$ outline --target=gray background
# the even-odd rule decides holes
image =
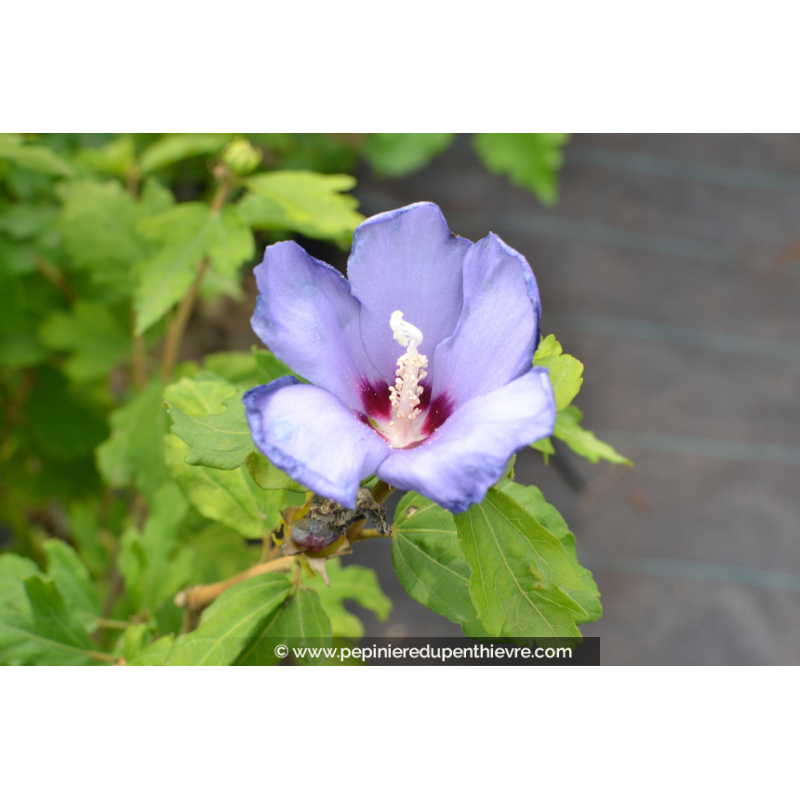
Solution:
[[[601,636],[603,664],[800,664],[800,261],[800,135],[576,135],[566,150],[558,206],[546,210],[530,193],[486,172],[464,136],[425,169],[402,180],[378,180],[364,167],[355,192],[366,215],[425,199],[439,203],[453,231],[475,241],[492,230],[527,257],[537,277],[543,301],[543,334],[555,333],[566,350],[586,363],[584,386],[577,400],[589,427],[634,460],[635,468],[588,463],[566,450],[547,468],[538,453],[526,451],[517,460],[517,479],[536,484],[561,511],[577,537],[579,558],[595,572],[605,610],[602,620],[582,628],[585,634]],[[371,635],[460,635],[460,629],[408,598],[393,573],[388,541],[359,544],[352,559],[375,568],[396,609],[386,624],[358,611]],[[347,257],[309,242],[318,255],[343,268]],[[240,343],[225,341],[226,347],[249,347],[246,331]]]

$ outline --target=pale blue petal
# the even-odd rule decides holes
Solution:
[[[355,508],[357,491],[362,480],[375,473],[377,467],[391,452],[387,443],[367,424],[328,391],[301,383],[289,376],[255,388],[245,394],[243,400],[254,443],[269,460],[297,481],[320,495],[332,499],[349,508]]]
[[[556,407],[551,384],[546,369],[538,367],[489,395],[476,398],[458,408],[436,432],[419,447],[394,451],[378,467],[377,474],[381,479],[398,488],[417,491],[453,513],[462,513],[473,503],[481,502],[489,488],[501,478],[509,458],[517,450],[552,433],[556,416]]]
[[[464,260],[463,309],[454,333],[438,345],[434,355],[433,398],[443,394],[459,405],[481,395],[486,395],[514,380],[530,370],[539,335],[540,300],[534,276],[525,258],[507,245],[497,235],[491,234],[470,247]]]
[[[462,262],[471,243],[451,233],[437,205],[425,202],[377,215],[366,220],[355,231],[352,252],[348,262],[348,274],[353,294],[361,303],[361,332],[367,355],[387,382],[393,383],[397,360],[406,350],[394,340],[389,322],[392,311],[401,310],[406,320],[421,330],[424,337],[420,351],[431,361],[435,346],[453,332],[462,307]]]

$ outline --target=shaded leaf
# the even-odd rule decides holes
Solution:
[[[111,436],[96,449],[98,469],[108,485],[115,488],[126,488],[133,483],[148,497],[153,495],[158,488],[169,479],[163,456],[163,436],[167,432],[169,421],[161,399],[163,384],[156,378],[129,402],[110,416]]]
[[[584,415],[576,406],[570,406],[558,413],[553,436],[563,441],[575,452],[584,457],[591,463],[597,463],[602,458],[612,463],[625,464],[632,467],[633,463],[619,453],[610,445],[597,439],[593,433],[581,427],[580,422]]]
[[[252,640],[256,639],[278,613],[289,595],[292,585],[286,576],[274,573],[265,573],[238,583],[226,590],[203,614],[200,626],[195,631],[178,637],[167,662],[170,665],[231,665],[248,646]]]
[[[544,205],[552,205],[558,200],[558,172],[563,162],[562,149],[569,139],[569,134],[557,133],[478,133],[473,140],[473,146],[486,167],[493,173],[507,175],[512,182],[533,192]]]
[[[265,384],[284,376],[291,375],[295,377],[299,380],[305,382],[302,378],[271,352],[254,346],[252,351],[256,360],[258,373],[261,383]]]
[[[294,492],[305,492],[306,488],[297,482],[269,461],[260,451],[254,449],[245,457],[245,465],[254,482],[262,489],[269,490],[285,489]]]
[[[47,174],[68,177],[75,174],[70,164],[47,148],[42,146],[24,143],[21,137],[8,134],[0,134],[0,159],[9,161],[20,167]]]
[[[39,336],[44,345],[53,350],[69,351],[70,355],[64,365],[64,372],[75,381],[86,381],[104,377],[130,349],[130,341],[128,333],[114,313],[107,306],[78,300],[68,312],[55,312],[40,325]]]
[[[555,396],[557,412],[567,407],[577,394],[583,382],[582,374],[584,367],[582,363],[570,355],[563,354],[562,347],[552,333],[541,341],[534,356],[533,365],[547,368]]]
[[[435,612],[462,626],[464,632],[473,637],[489,636],[480,622],[469,593],[470,568],[459,546],[455,520],[452,514],[416,492],[407,492],[397,507],[393,529],[392,558],[395,571],[401,583],[411,597]]]
[[[584,621],[587,615],[580,606],[558,587],[583,589],[583,584],[566,551],[554,534],[542,527],[532,515],[512,498],[492,487],[481,504],[473,504],[468,511],[455,516],[460,545],[472,572],[469,585],[470,594],[482,624],[491,636],[528,637],[580,637],[575,621]]]
[[[435,156],[446,149],[452,143],[455,133],[370,133],[364,143],[361,152],[377,175],[384,177],[400,177],[423,167]]]
[[[234,384],[250,388],[263,382],[258,373],[258,368],[255,355],[251,352],[226,351],[207,355],[203,361],[203,368],[214,373]]]
[[[100,597],[87,568],[75,550],[64,542],[57,539],[47,539],[43,545],[47,558],[47,568],[48,576],[53,579],[59,591],[68,605],[78,617],[82,619],[85,625],[101,615]]]
[[[346,610],[344,601],[352,600],[368,610],[373,611],[379,620],[385,621],[391,612],[392,604],[389,598],[383,593],[374,570],[357,565],[342,567],[339,558],[327,560],[326,566],[330,584],[329,588],[318,576],[312,582],[319,595],[321,605],[331,622],[333,637],[359,638],[364,635],[363,624],[358,617]]]
[[[79,157],[82,162],[94,170],[124,179],[136,168],[134,139],[127,133],[99,148],[88,148],[80,151]]]

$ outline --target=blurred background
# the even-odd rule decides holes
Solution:
[[[474,241],[492,230],[527,257],[537,278],[543,302],[543,335],[554,332],[566,351],[585,362],[584,384],[576,402],[585,413],[584,425],[632,459],[636,467],[588,463],[562,446],[548,467],[534,451],[519,453],[517,479],[537,485],[565,517],[577,538],[579,559],[595,572],[604,607],[604,618],[581,629],[600,638],[603,664],[800,664],[800,137],[777,135],[574,135],[564,152],[557,206],[547,211],[531,194],[484,170],[465,136],[423,170],[399,181],[379,181],[363,168],[356,191],[362,213],[371,214],[423,199],[439,203],[453,231]],[[363,615],[369,633],[460,633],[457,627],[416,604],[402,591],[384,555],[365,551],[389,546],[379,540],[359,549],[354,558],[377,569],[396,609],[386,625]]]
[[[280,151],[279,140],[250,138],[268,153],[281,151],[279,167],[355,174],[359,210],[366,216],[426,199],[439,204],[452,231],[474,241],[493,231],[527,258],[535,273],[543,301],[542,334],[555,333],[567,351],[585,363],[584,384],[576,402],[585,414],[583,424],[634,461],[636,467],[589,463],[555,442],[556,454],[546,466],[540,453],[529,449],[517,456],[517,480],[537,485],[564,516],[577,538],[579,560],[593,571],[603,597],[604,617],[581,630],[600,639],[605,664],[800,664],[800,297],[800,135],[579,135],[564,147],[557,203],[549,207],[505,176],[488,171],[468,135],[459,135],[425,166],[400,178],[379,152],[369,153],[370,140],[316,137],[311,145]],[[198,303],[179,352],[181,361],[259,344],[249,322],[255,302],[255,283],[248,265],[241,284]],[[460,628],[410,599],[395,576],[387,540],[361,543],[349,559],[375,569],[395,608],[386,622],[350,603],[369,635],[462,635]],[[36,556],[38,530],[70,540],[69,526],[57,504],[47,505],[48,482],[8,484],[11,451],[4,455],[7,491],[28,492],[41,505],[21,521],[0,504],[0,544]],[[39,388],[29,399],[33,446],[49,440],[49,411],[36,422],[34,403],[45,404],[61,390],[61,374],[40,365]],[[204,192],[208,175],[203,156],[174,168],[168,177],[179,202]],[[104,422],[68,469],[76,482],[95,481],[92,448],[109,434]],[[347,250],[324,240],[296,236],[310,253],[346,272]],[[49,459],[64,456],[43,451],[36,473],[47,477]],[[130,176],[123,167],[98,167],[126,182]],[[0,356],[25,360],[27,351],[0,348]],[[118,395],[112,374],[107,386],[85,391]],[[14,541],[14,530],[32,532],[30,541]],[[80,140],[83,147],[98,147],[110,139]],[[257,259],[270,239],[259,238]],[[360,146],[369,157],[355,158]]]

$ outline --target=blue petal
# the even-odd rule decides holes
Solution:
[[[471,242],[451,234],[438,206],[425,202],[370,217],[356,229],[348,269],[353,294],[361,303],[361,331],[367,354],[387,382],[393,384],[397,359],[406,351],[392,337],[389,321],[392,311],[401,310],[406,320],[421,330],[424,337],[420,352],[431,358],[436,345],[453,332],[461,311],[462,299],[462,262]]]
[[[390,452],[389,446],[369,425],[363,422],[330,393],[320,388],[300,383],[290,375],[251,390],[245,394],[243,400],[254,443],[270,461],[306,487],[349,508],[355,508],[357,491],[362,480],[375,472],[377,467]]]
[[[525,258],[492,233],[469,248],[464,261],[463,309],[454,333],[436,348],[433,363],[434,371],[432,396],[446,395],[458,405],[478,396],[488,394],[514,380],[530,370],[539,335],[540,300],[534,276]]]
[[[252,323],[255,332],[276,356],[288,364],[293,370],[313,384],[329,391],[348,406],[368,413],[372,416],[387,416],[389,412],[389,395],[385,379],[380,377],[366,355],[362,342],[359,321],[359,302],[351,295],[349,283],[340,273],[325,263],[312,258],[296,242],[286,241],[267,247],[263,263],[255,269],[259,293]],[[377,392],[380,408],[374,409],[364,402],[364,394],[370,395]]]
[[[502,476],[508,460],[515,451],[552,433],[556,417],[556,407],[551,385],[546,368],[537,367],[511,383],[486,396],[476,398],[457,409],[437,431],[419,447],[394,451],[378,468],[377,474],[381,479],[398,488],[417,491],[453,513],[462,513],[473,503],[481,502],[489,488]]]

